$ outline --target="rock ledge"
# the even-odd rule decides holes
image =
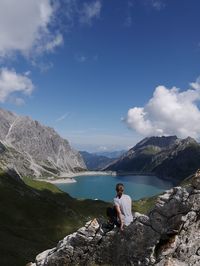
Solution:
[[[139,214],[135,215],[135,218],[131,225],[126,228],[122,233],[115,229],[105,234],[101,230],[100,226],[97,220],[90,221],[76,232],[67,236],[58,243],[57,247],[45,251],[37,256],[34,263],[30,263],[31,266],[55,266],[78,265],[138,265],[177,266],[200,265],[200,171],[197,172],[192,179],[192,184],[186,188],[180,187],[176,187],[169,190],[159,197],[155,207],[148,216]]]

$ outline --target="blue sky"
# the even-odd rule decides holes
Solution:
[[[103,0],[93,0],[89,1],[71,0],[67,1],[33,0],[26,1],[4,0],[0,4],[0,40],[0,103],[2,107],[23,115],[28,115],[46,125],[53,127],[76,148],[90,151],[124,149],[132,146],[139,140],[146,136],[155,135],[168,135],[175,134],[181,137],[192,136],[198,139],[200,132],[199,126],[190,131],[200,118],[199,104],[200,94],[200,83],[198,78],[200,74],[200,18],[199,14],[200,6],[200,0],[116,0],[111,1]]]

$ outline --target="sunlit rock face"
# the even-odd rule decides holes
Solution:
[[[166,191],[163,195],[159,196],[156,204],[148,216],[135,213],[133,222],[122,232],[115,229],[107,233],[103,232],[99,223],[96,219],[88,223],[77,231],[61,240],[55,248],[45,251],[37,256],[34,263],[28,264],[34,266],[51,266],[55,265],[59,266],[74,265],[140,265],[145,266],[149,265],[166,266],[175,266],[200,265],[200,184],[200,171],[193,176],[191,184],[186,187],[176,187]]]
[[[28,117],[23,117],[4,110],[0,108],[0,139],[1,143],[0,150],[0,162],[3,167],[16,168],[21,175],[27,175],[36,177],[47,176],[58,176],[64,173],[68,173],[80,171],[86,169],[84,161],[79,153],[71,148],[67,140],[60,137],[53,128],[47,127],[42,125],[37,121],[35,121]]]

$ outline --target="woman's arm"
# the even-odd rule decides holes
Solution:
[[[116,211],[117,211],[117,215],[119,219],[120,223],[120,230],[123,231],[124,223],[122,217],[121,211],[119,206],[117,205],[115,205]]]

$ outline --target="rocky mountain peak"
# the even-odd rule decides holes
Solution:
[[[79,153],[71,148],[68,141],[60,137],[56,131],[52,128],[44,126],[37,121],[32,120],[30,117],[19,116],[7,111],[0,109],[0,120],[1,124],[0,133],[0,139],[7,148],[7,153],[1,154],[1,161],[5,161],[5,163],[13,164],[13,168],[16,168],[23,175],[36,176],[50,176],[54,175],[58,176],[63,173],[68,173],[86,169],[84,161]]]
[[[0,140],[4,140],[9,131],[10,128],[12,124],[15,120],[17,117],[17,115],[9,111],[3,110],[5,109],[0,108],[0,122],[1,126],[0,131]]]
[[[153,174],[161,178],[166,178],[171,180],[176,183],[177,181],[182,180],[196,171],[200,166],[200,144],[196,142],[196,140],[188,136],[186,139],[180,139],[175,136],[170,136],[168,137],[154,137],[146,138],[137,144],[131,149],[117,160],[106,166],[105,170],[117,171],[119,173],[124,173],[122,174],[130,173],[149,174]]]
[[[153,136],[144,139],[134,146],[133,149],[136,149],[144,147],[149,145],[154,146],[156,146],[162,148],[168,147],[172,145],[178,140],[177,136],[160,136],[162,137],[157,136]]]
[[[188,137],[184,139],[179,142],[183,145],[197,144],[198,146],[198,143],[195,139],[191,137]]]

